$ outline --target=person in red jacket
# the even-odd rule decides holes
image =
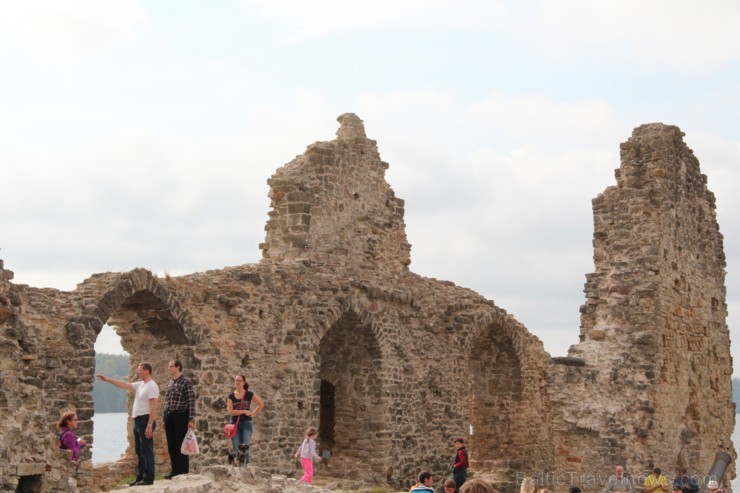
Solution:
[[[467,470],[469,466],[468,454],[464,442],[463,438],[460,437],[455,439],[453,443],[456,450],[456,454],[452,470],[453,478],[456,484],[456,488],[455,493],[459,493],[460,487],[464,484],[467,479]]]

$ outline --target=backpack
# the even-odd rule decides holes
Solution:
[[[59,447],[63,449],[63,440],[65,436],[69,433],[73,433],[68,429],[64,429],[66,430],[61,431],[57,434],[57,438],[59,443]]]

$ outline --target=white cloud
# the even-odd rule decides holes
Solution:
[[[132,38],[146,25],[146,17],[138,0],[66,0],[61,2],[56,0],[32,0],[19,2],[4,2],[0,10],[0,35],[11,41],[30,57],[38,61],[60,64],[79,64],[97,54],[106,52],[116,45]]]
[[[106,324],[103,327],[95,343],[95,352],[99,354],[101,353],[112,354],[128,354],[122,347],[120,338],[112,328]]]
[[[507,16],[504,2],[499,0],[467,0],[463,2],[452,0],[406,0],[402,2],[391,0],[378,0],[371,2],[348,2],[340,0],[316,0],[309,2],[290,0],[244,0],[245,5],[256,8],[270,17],[284,23],[289,31],[285,40],[291,42],[366,29],[390,27],[404,28],[410,24],[417,27],[448,30],[489,24],[493,22],[501,22]]]
[[[635,58],[647,65],[665,65],[687,71],[698,71],[740,59],[740,32],[737,28],[740,17],[740,3],[730,0],[721,0],[708,3],[700,3],[687,0],[658,0],[647,2],[639,0],[625,0],[618,2],[594,2],[587,0],[565,0],[557,2],[538,0],[534,9],[531,3],[519,4],[520,12],[509,26],[519,36],[534,43],[543,50],[557,56],[608,48],[622,56]]]
[[[18,214],[0,216],[0,229],[7,232],[0,245],[7,267],[16,272],[16,282],[70,290],[94,271],[124,271],[141,266],[158,273],[177,275],[259,260],[269,205],[267,180],[276,169],[300,153],[313,141],[334,139],[337,111],[329,109],[318,95],[298,90],[286,105],[295,109],[282,110],[268,103],[253,110],[242,129],[215,136],[171,134],[143,126],[121,128],[104,136],[41,146],[35,151],[10,147],[0,149],[0,162],[4,163],[3,183],[4,193],[0,195],[0,210],[19,210]],[[25,204],[21,210],[13,204]]]
[[[623,127],[610,107],[606,102],[597,100],[582,100],[571,102],[555,102],[542,95],[516,95],[494,94],[483,101],[474,103],[466,109],[465,114],[473,125],[495,133],[497,138],[504,138],[513,146],[536,142],[540,146],[562,148],[574,146],[599,146],[614,145],[615,139],[620,138]]]
[[[618,2],[595,2],[588,0],[564,0],[557,2],[538,0],[524,2],[467,0],[461,1],[437,0],[409,0],[402,2],[387,0],[360,3],[337,0],[317,0],[310,2],[291,0],[243,0],[244,4],[283,24],[285,32],[284,41],[292,42],[372,29],[393,28],[447,31],[480,27],[525,40],[551,56],[560,57],[601,52],[626,60],[638,60],[646,66],[662,65],[685,71],[700,71],[740,59],[740,31],[736,28],[740,19],[740,3],[730,0],[717,0],[708,4],[684,0],[658,0],[647,2],[640,0],[625,0]]]

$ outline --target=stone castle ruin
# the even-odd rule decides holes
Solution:
[[[0,266],[0,407],[3,411],[0,474],[1,491],[65,491],[71,476],[81,490],[93,490],[132,471],[133,450],[118,462],[93,469],[87,461],[76,475],[55,440],[53,425],[61,409],[75,408],[81,420],[79,434],[92,442],[94,343],[104,324],[114,326],[135,368],[139,361],[151,361],[162,390],[168,379],[167,361],[179,357],[197,387],[197,429],[203,454],[192,459],[193,469],[224,461],[228,443],[222,436],[227,396],[236,373],[243,372],[267,406],[255,422],[252,462],[262,469],[287,474],[297,470],[292,454],[307,426],[320,425],[320,447],[331,450],[331,474],[399,485],[414,477],[425,466],[441,478],[449,473],[453,437],[466,436],[474,474],[510,489],[523,474],[535,474],[555,492],[577,483],[588,491],[598,491],[615,464],[624,464],[631,474],[646,474],[654,464],[670,475],[678,466],[703,475],[719,450],[735,455],[731,439],[735,417],[731,394],[732,367],[725,297],[723,240],[716,221],[714,197],[678,127],[654,124],[640,126],[623,146],[615,184],[593,200],[595,271],[587,276],[579,339],[566,357],[552,358],[538,339],[505,310],[472,291],[449,282],[421,277],[410,271],[410,246],[405,236],[404,201],[397,198],[384,177],[387,166],[356,115],[343,114],[335,141],[315,143],[269,178],[271,204],[261,262],[178,277],[157,277],[147,270],[94,274],[69,292],[12,284],[13,273]],[[159,471],[169,471],[162,426],[155,435]],[[446,359],[444,364],[428,364],[452,349],[465,356]],[[724,484],[735,475],[732,465]]]

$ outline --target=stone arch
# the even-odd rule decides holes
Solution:
[[[550,356],[545,352],[541,342],[512,317],[499,309],[478,319],[466,343],[468,355],[469,387],[467,409],[472,433],[468,447],[471,461],[471,468],[483,474],[493,474],[495,478],[510,480],[515,472],[545,470],[550,465],[552,445],[548,402],[545,390],[545,378]]]
[[[346,476],[354,473],[377,480],[385,480],[387,472],[387,459],[390,446],[387,417],[384,412],[388,389],[385,376],[385,357],[387,353],[382,346],[382,331],[375,322],[373,315],[356,302],[349,302],[340,313],[334,314],[322,329],[318,349],[318,358],[319,426],[319,443],[322,449],[331,451],[331,474]]]
[[[86,319],[88,328],[94,330],[96,337],[105,323],[122,311],[131,311],[150,324],[149,329],[159,331],[174,344],[195,344],[201,341],[203,334],[195,330],[190,316],[178,301],[175,293],[166,287],[150,271],[143,269],[137,269],[123,274],[97,274],[83,282],[74,293],[80,295],[84,313],[82,317]]]
[[[167,362],[176,358],[183,361],[186,373],[201,366],[192,348],[203,340],[203,333],[197,330],[190,315],[177,299],[177,293],[167,287],[150,272],[144,269],[137,269],[123,274],[97,274],[84,281],[72,294],[79,303],[82,313],[68,320],[65,327],[66,338],[74,345],[89,354],[95,354],[94,344],[105,323],[114,327],[124,349],[130,354],[131,378],[135,377],[135,368],[142,361],[151,362],[154,368],[153,377],[162,390],[168,379]],[[157,467],[161,467],[169,462],[163,428],[163,423],[159,423],[155,436]],[[90,392],[81,392],[76,399],[86,411],[82,413],[84,418],[91,421],[93,410],[91,387],[84,386]],[[84,367],[81,372],[82,382],[94,382],[94,358],[88,368]],[[133,457],[133,440],[129,423],[128,449],[123,460]],[[164,399],[160,398],[158,415],[160,417]],[[129,409],[133,397],[129,394]],[[107,470],[101,474],[110,474]]]

